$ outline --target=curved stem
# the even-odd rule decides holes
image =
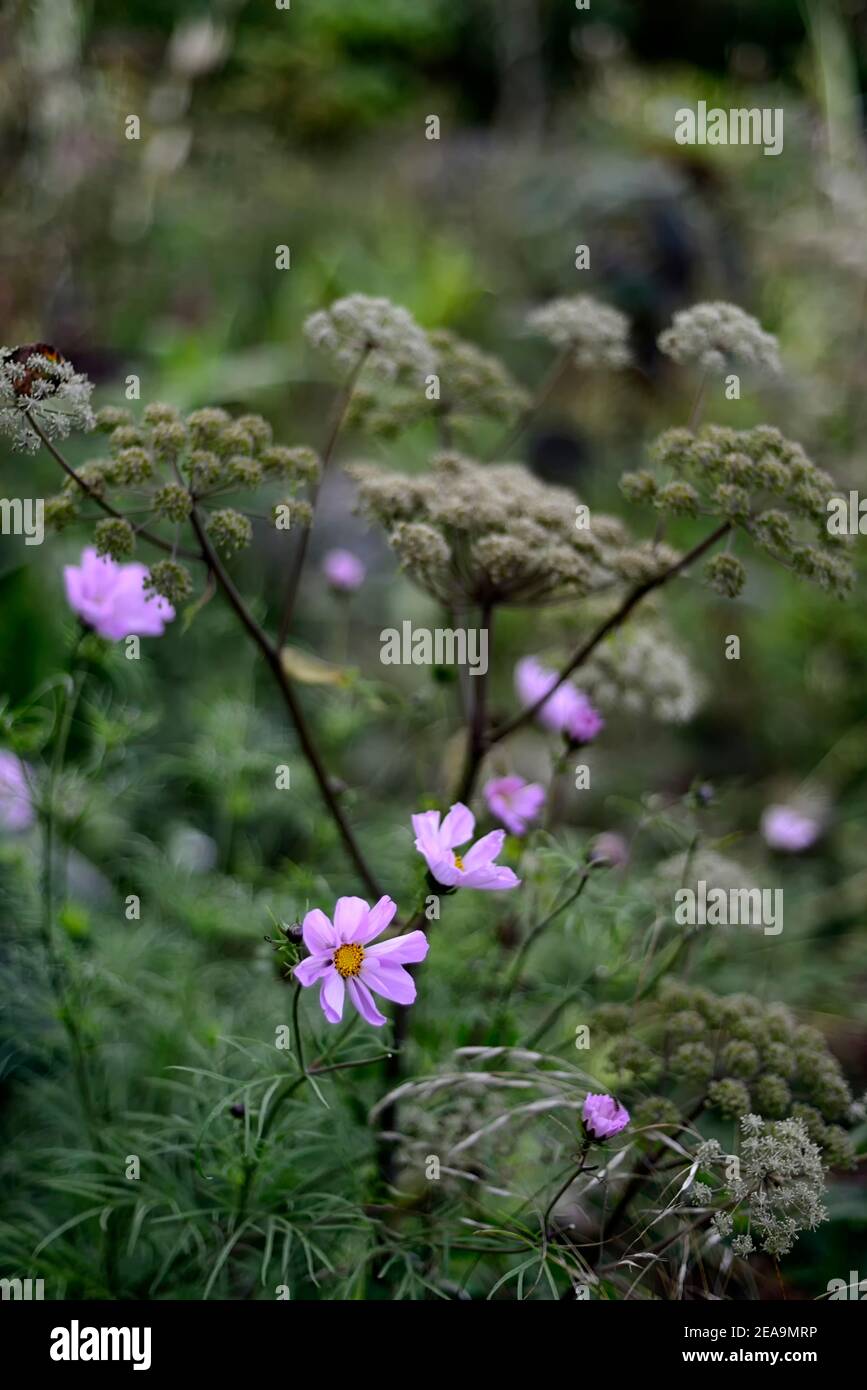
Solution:
[[[587,865],[583,870],[577,887],[567,899],[554,909],[539,923],[531,931],[524,940],[517,954],[499,1003],[499,1012],[504,1010],[519,980],[527,954],[538,939],[557,917],[579,898],[592,872],[592,865]]]
[[[585,1137],[579,1157],[579,1164],[577,1168],[571,1170],[565,1181],[557,1190],[549,1202],[544,1214],[542,1222],[543,1235],[547,1233],[550,1216],[556,1204],[572,1184],[581,1174],[584,1170],[587,1155],[592,1143],[592,1138]]]
[[[530,721],[565,680],[582,665],[602,641],[621,626],[645,597],[685,570],[733,528],[732,521],[725,521],[686,554],[653,579],[645,581],[628,594],[618,609],[600,624],[590,636],[571,656],[549,689],[532,704],[520,711],[510,720],[482,738],[474,757],[467,760],[460,784],[463,800],[467,800],[472,793],[481,762],[488,750]]]
[[[491,454],[491,458],[501,456],[519,440],[538,412],[554,392],[571,361],[572,349],[568,347],[556,358],[541,383],[531,403],[519,418],[515,425],[502,435]]]
[[[499,728],[489,733],[483,752],[500,742],[532,719],[551,696],[576,669],[581,666],[606,637],[621,626],[645,597],[688,568],[733,528],[733,523],[726,520],[687,553],[660,574],[638,586],[628,594],[618,609],[600,624],[590,636],[570,657],[549,689],[532,704],[526,707]]]
[[[302,1074],[306,1075],[303,1045],[300,1027],[299,1012],[302,987],[296,979],[292,1011],[292,1030],[298,1066]]]
[[[386,1093],[395,1089],[401,1078],[403,1067],[403,1050],[409,1034],[409,1006],[397,1004],[395,1008],[393,1020],[391,1049],[386,1059],[384,1071]],[[397,1104],[393,1100],[379,1112],[377,1126],[380,1148],[377,1156],[378,1184],[384,1193],[393,1184],[395,1174],[394,1147],[386,1141],[385,1134],[394,1130],[397,1120]],[[412,916],[407,925],[407,931],[422,929],[426,920],[423,905]]]
[[[362,353],[345,382],[335,402],[331,425],[321,458],[321,473],[311,499],[311,505],[315,509],[325,473],[333,457],[354,390],[370,352],[368,346]],[[311,517],[310,523],[304,527],[293,561],[277,635],[277,646],[282,648],[289,632],[313,522]]]
[[[27,411],[24,415],[31,427],[40,439],[44,446],[64,471],[91,500],[107,515],[116,519],[126,520],[124,514],[102,498],[97,493],[76,471],[47,436],[31,413]],[[173,556],[179,556],[192,561],[200,561],[202,557],[193,551],[178,547],[152,532],[142,527],[137,527],[136,534],[152,545]]]
[[[55,805],[57,781],[62,772],[71,725],[83,683],[83,672],[74,670],[78,649],[86,630],[82,626],[77,635],[70,658],[70,675],[59,716],[49,769],[47,790],[41,815],[42,841],[42,938],[52,987],[57,1003],[60,1019],[68,1040],[73,1068],[86,1127],[95,1151],[101,1153],[103,1146],[87,1063],[85,1047],[67,982],[68,974],[58,953],[55,940],[54,921],[56,908],[54,871],[55,849]]]
[[[481,607],[480,620],[481,628],[488,631],[488,659],[487,670],[469,679],[469,687],[473,694],[472,713],[468,725],[466,751],[461,779],[455,797],[455,801],[465,801],[474,783],[478,768],[484,755],[486,716],[487,683],[491,657],[491,636],[493,628],[493,605],[489,600]]]
[[[205,560],[223,594],[250,638],[258,648],[274,678],[296,730],[302,750],[312,770],[324,802],[335,823],[348,854],[362,881],[376,900],[383,896],[383,891],[368,865],[340,806],[306,721],[304,714],[282,662],[280,651],[253,616],[211,544],[198,509],[194,507],[189,518]]]

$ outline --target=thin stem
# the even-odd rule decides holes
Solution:
[[[347,852],[361,879],[376,900],[383,896],[382,889],[369,867],[339,804],[291,683],[284,668],[279,648],[271,640],[249,610],[210,542],[199,510],[193,506],[190,519],[204,558],[218,585],[249,637],[259,649],[275,680],[295,728],[303,752],[311,768],[323,799],[336,825]]]
[[[343,427],[354,390],[371,350],[369,346],[363,351],[344,384],[335,402],[328,436],[321,457],[321,473],[311,498],[311,506],[315,510],[324,475],[333,457],[339,437]],[[304,527],[294,556],[277,635],[277,648],[284,646],[290,628],[313,522],[311,517],[310,523]]]
[[[568,744],[563,751],[554,761],[549,784],[546,808],[542,826],[542,830],[549,831],[554,826],[559,808],[559,793],[562,775],[568,763],[574,755],[574,748]]]
[[[469,682],[470,689],[473,693],[472,712],[467,731],[467,743],[463,771],[455,799],[460,802],[465,801],[473,785],[478,767],[483,757],[486,721],[487,673],[490,668],[493,625],[493,604],[488,600],[482,607],[480,617],[481,629],[488,631],[488,662],[486,670],[471,678]]]
[[[700,377],[696,392],[691,407],[687,428],[691,432],[696,432],[701,419],[708,381],[708,370],[704,369]],[[666,517],[662,514],[658,521],[653,541],[658,545],[662,541],[666,528]]]
[[[527,955],[534,944],[561,913],[579,898],[584,889],[592,871],[592,865],[587,865],[583,870],[577,887],[567,899],[557,906],[539,923],[531,931],[524,940],[515,958],[512,968],[501,996],[499,1007],[500,1013],[504,1010],[520,978]]]
[[[708,372],[706,368],[701,376],[692,405],[687,427],[693,433],[698,427],[701,418],[708,381]]]
[[[538,388],[532,401],[513,426],[501,436],[491,454],[490,458],[502,457],[521,437],[542,407],[554,392],[571,360],[572,348],[566,348],[555,360]]]
[[[563,999],[549,1011],[542,1021],[528,1038],[520,1040],[517,1047],[533,1050],[545,1034],[553,1025],[568,1006],[574,1002],[571,995]]]
[[[292,1026],[296,1060],[299,1068],[299,1074],[286,1081],[276,1095],[263,1122],[252,1153],[245,1159],[243,1177],[239,1193],[235,1217],[236,1226],[242,1221],[246,1213],[257,1174],[260,1167],[266,1141],[284,1105],[311,1077],[366,1066],[379,1061],[388,1054],[378,1054],[325,1065],[312,1064],[309,1068],[305,1066],[299,1016],[299,1006],[302,988],[296,980],[292,1012]]]
[[[687,568],[732,529],[733,522],[725,521],[686,554],[654,578],[643,582],[628,594],[618,609],[600,624],[587,640],[571,656],[549,689],[532,704],[524,708],[510,720],[484,737],[472,761],[468,759],[463,771],[460,786],[464,802],[471,796],[482,760],[488,750],[531,720],[551,696],[576,669],[581,666],[606,637],[622,625],[644,598]]]
[[[613,631],[620,627],[644,598],[690,566],[732,529],[732,521],[725,521],[686,554],[658,575],[636,587],[624,600],[619,609],[600,624],[591,636],[572,655],[561,670],[552,686],[532,704],[521,711],[509,721],[490,734],[487,743],[488,748],[499,742],[531,720],[550,697],[577,668],[583,664],[601,642]]]
[[[399,1004],[395,1006],[392,1030],[392,1046],[385,1063],[384,1074],[386,1092],[394,1090],[401,1079],[403,1064],[403,1053],[409,1030],[409,1006]],[[378,1183],[383,1192],[393,1185],[395,1174],[395,1156],[393,1146],[386,1142],[385,1135],[395,1129],[397,1121],[397,1103],[392,1101],[379,1112],[377,1125],[380,1147],[377,1157]],[[422,929],[426,920],[423,905],[412,916],[407,926],[407,931]]]
[[[82,627],[78,632],[70,658],[71,673],[63,697],[49,769],[46,794],[40,818],[42,831],[42,937],[51,984],[57,1003],[60,1020],[66,1033],[85,1123],[95,1151],[102,1152],[103,1148],[87,1063],[85,1048],[67,982],[67,973],[57,949],[54,930],[56,909],[54,872],[55,850],[55,809],[57,781],[62,772],[71,725],[83,682],[83,673],[74,671],[78,649],[86,630]]]
[[[657,1160],[668,1150],[661,1142],[653,1152],[643,1156],[636,1171],[628,1182],[610,1215],[600,1239],[599,1250],[601,1259],[605,1246],[619,1235],[625,1227],[625,1218],[628,1208],[645,1180],[654,1172]],[[691,1125],[704,1108],[703,1096],[685,1118],[683,1123],[671,1137],[674,1139]]]
[[[302,985],[295,979],[294,984],[294,995],[292,1011],[292,1030],[298,1066],[300,1071],[306,1075],[303,1045],[300,1027],[299,1012]]]
[[[104,513],[116,519],[125,520],[124,514],[98,495],[96,491],[80,476],[43,431],[31,412],[27,411],[25,417],[48,451],[65,472],[89,498],[97,504]],[[201,556],[192,551],[177,547],[156,534],[142,527],[137,527],[136,532],[141,538],[170,555],[179,555],[188,560],[199,561]]]
[[[551,1213],[559,1200],[584,1170],[587,1155],[592,1143],[590,1138],[586,1136],[579,1157],[579,1164],[577,1168],[571,1170],[565,1181],[557,1190],[549,1202],[544,1214],[542,1222],[543,1235],[547,1233]]]

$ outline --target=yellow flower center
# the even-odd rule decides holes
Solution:
[[[334,953],[333,963],[341,977],[345,979],[352,976],[357,976],[360,972],[365,953],[362,946],[356,943],[350,943],[339,946]]]
[[[464,865],[462,857],[457,853],[453,851],[453,854],[455,866],[458,870],[463,871],[464,869]]]

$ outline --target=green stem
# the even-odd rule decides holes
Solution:
[[[593,1141],[588,1135],[584,1140],[580,1153],[578,1167],[570,1171],[565,1181],[557,1190],[549,1202],[543,1217],[542,1226],[543,1234],[547,1233],[551,1213],[559,1200],[585,1169],[586,1158]]]
[[[381,887],[368,865],[352,830],[343,812],[326,769],[320,756],[292,683],[285,670],[279,648],[269,637],[250,611],[211,543],[199,510],[194,505],[190,520],[204,558],[219,588],[246,632],[261,653],[278,687],[296,731],[301,748],[315,778],[322,797],[340,835],[347,852],[363,883],[377,901],[383,894]]]
[[[558,916],[580,897],[592,871],[592,865],[588,865],[583,868],[580,880],[574,892],[555,908],[539,923],[531,931],[524,940],[516,956],[499,1001],[498,1016],[502,1015],[520,978],[526,958],[533,945]]]
[[[315,510],[322,481],[335,452],[338,440],[343,427],[355,388],[371,350],[368,345],[363,351],[344,384],[335,402],[330,429],[322,454],[320,476],[311,499],[311,507]],[[304,527],[294,556],[276,640],[278,649],[284,645],[289,632],[313,523],[311,518],[311,523]]]
[[[572,348],[567,348],[557,356],[541,383],[532,401],[513,427],[501,436],[490,456],[492,458],[503,457],[521,437],[542,407],[554,392],[570,363],[572,356]]]

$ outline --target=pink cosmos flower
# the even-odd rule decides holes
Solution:
[[[761,816],[761,832],[767,844],[773,849],[791,853],[803,852],[814,844],[822,830],[818,820],[806,815],[789,805],[778,804],[767,807]]]
[[[329,585],[336,591],[347,593],[355,592],[363,583],[366,576],[366,567],[356,555],[346,549],[333,549],[325,555],[322,568]]]
[[[540,812],[546,796],[544,787],[537,783],[528,783],[519,776],[508,776],[488,781],[482,791],[491,814],[499,819],[512,834],[519,836],[525,833],[530,822],[536,819]]]
[[[490,891],[516,888],[521,882],[509,868],[495,864],[505,839],[505,830],[499,829],[484,836],[461,855],[456,852],[457,847],[466,844],[473,836],[476,818],[463,803],[454,803],[440,825],[440,811],[429,811],[412,816],[412,825],[416,834],[415,847],[424,856],[434,880],[445,887],[464,887]]]
[[[17,756],[9,750],[0,749],[0,828],[14,832],[26,830],[33,823],[35,816],[31,794],[24,766]]]
[[[365,901],[356,897],[342,897],[337,900],[333,922],[318,908],[307,913],[302,924],[303,942],[311,955],[294,967],[294,974],[304,988],[321,979],[320,1004],[329,1023],[338,1023],[342,1017],[345,995],[366,1022],[374,1026],[382,1026],[387,1020],[376,1006],[370,990],[400,1004],[411,1004],[416,998],[416,985],[402,966],[425,959],[429,946],[425,933],[417,930],[375,945],[370,944],[388,927],[397,910],[395,901],[384,895],[371,910]]]
[[[593,839],[590,847],[589,858],[593,863],[603,863],[615,868],[623,867],[628,863],[630,856],[629,847],[624,837],[616,832],[602,832]]]
[[[606,1094],[589,1093],[585,1100],[582,1115],[586,1130],[596,1138],[602,1140],[612,1137],[625,1128],[630,1122],[629,1112],[612,1097]]]
[[[67,599],[73,611],[101,636],[109,640],[120,640],[131,635],[146,636],[161,636],[166,624],[174,619],[175,611],[166,600],[145,590],[144,582],[148,575],[148,569],[141,563],[119,564],[109,557],[100,557],[94,548],[86,548],[78,566],[64,566],[64,576]]]
[[[566,735],[574,744],[590,743],[604,727],[604,720],[585,694],[566,680],[558,687],[538,710],[536,716],[546,728]],[[525,657],[515,667],[515,687],[525,708],[534,705],[556,683],[557,673],[543,666],[533,657]]]

